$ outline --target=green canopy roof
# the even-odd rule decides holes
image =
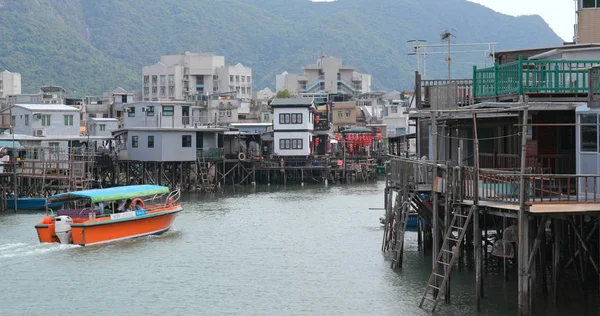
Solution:
[[[0,140],[0,147],[19,149],[20,149],[24,148],[19,141],[5,140]]]
[[[130,199],[154,195],[165,194],[169,192],[169,188],[164,186],[150,185],[128,185],[130,186],[125,186],[102,189],[98,189],[77,191],[59,194],[47,198],[47,202],[50,203],[72,200],[90,199],[92,203]]]

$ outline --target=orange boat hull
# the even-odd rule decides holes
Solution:
[[[177,215],[182,209],[179,205],[174,207],[166,208],[147,212],[144,216],[131,217],[119,219],[101,218],[87,220],[81,219],[74,219],[74,223],[71,225],[72,243],[83,246],[96,244],[151,235],[158,235],[167,231],[171,226]],[[40,223],[36,225],[40,242],[59,242],[54,231],[54,223],[48,224]]]

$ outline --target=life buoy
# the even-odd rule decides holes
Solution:
[[[142,208],[142,210],[145,206],[144,202],[143,200],[139,198],[135,198],[132,202],[133,207],[134,207],[139,203]]]
[[[246,158],[246,157],[245,153],[241,152],[238,154],[238,159],[241,160],[245,160]]]

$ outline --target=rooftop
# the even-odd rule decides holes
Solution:
[[[271,102],[271,106],[274,107],[309,107],[313,105],[314,103],[314,99],[312,98],[276,98]]]
[[[28,110],[35,111],[78,111],[80,110],[74,107],[61,104],[15,104],[14,107],[20,107]]]

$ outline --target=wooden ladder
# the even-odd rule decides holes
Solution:
[[[401,260],[400,256],[402,255],[403,249],[404,240],[408,219],[410,212],[411,201],[413,197],[414,193],[410,193],[405,201],[400,205],[399,210],[399,215],[400,220],[398,226],[398,232],[395,233],[397,234],[396,243],[393,252],[393,257],[391,265],[391,269],[396,269],[400,260]],[[400,200],[400,194],[398,194],[397,202]]]
[[[201,182],[202,189],[208,192],[213,190],[213,186],[210,182],[208,173],[209,171],[209,164],[208,164],[203,156],[199,156],[201,157],[198,157],[199,170],[199,174]]]
[[[445,234],[442,246],[437,256],[434,266],[424,293],[418,307],[422,308],[425,300],[432,302],[433,305],[430,311],[435,312],[439,299],[444,296],[446,290],[446,286],[453,267],[460,256],[460,246],[465,235],[469,224],[472,217],[475,205],[469,208],[468,215],[461,214],[461,208],[454,212],[451,222]],[[429,291],[438,291],[437,295],[433,298],[428,297]],[[449,250],[452,243],[456,243],[454,250]],[[458,232],[458,237],[454,238],[453,231]],[[439,274],[440,268],[443,268],[444,274]],[[457,226],[462,221],[462,226]],[[447,259],[451,255],[450,260]],[[441,279],[441,283],[437,281]]]

